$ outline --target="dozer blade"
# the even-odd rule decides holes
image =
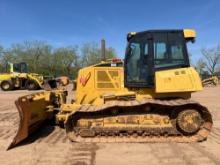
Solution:
[[[18,130],[13,140],[9,146],[8,149],[12,148],[13,147],[28,137],[28,136],[39,128],[45,120],[50,119],[52,119],[54,115],[53,110],[54,107],[57,107],[57,103],[53,102],[55,101],[57,97],[66,95],[58,95],[62,93],[60,92],[54,92],[44,91],[46,92],[41,92],[21,97],[16,100],[15,103],[18,110],[20,119],[19,123]]]

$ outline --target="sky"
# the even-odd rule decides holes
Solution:
[[[9,47],[14,43],[19,43],[28,40],[36,40],[45,41],[51,44],[55,47],[59,47],[73,45],[80,45],[87,42],[94,42],[99,43],[101,38],[105,38],[107,46],[115,48],[119,57],[124,57],[126,42],[126,36],[128,32],[135,31],[137,32],[152,29],[175,29],[192,28],[196,30],[197,34],[196,43],[188,45],[189,51],[192,55],[193,61],[196,62],[201,56],[201,48],[208,48],[213,47],[220,43],[220,0],[132,0],[0,0],[0,46]]]

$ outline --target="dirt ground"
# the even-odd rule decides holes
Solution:
[[[20,91],[6,92],[0,91],[0,164],[3,165],[8,164],[13,165],[20,164],[24,165],[41,164],[48,164],[87,165],[100,165],[109,164],[113,165],[133,164],[137,165],[156,164],[165,165],[176,164],[181,165],[185,164],[190,165],[209,165],[220,164],[220,86],[216,87],[210,87],[205,89],[204,91],[193,94],[193,99],[198,101],[207,106],[212,113],[213,114],[214,126],[211,133],[206,141],[199,143],[184,144],[176,143],[113,143],[109,144],[105,143],[99,144],[90,143],[92,144],[72,143],[66,138],[64,130],[60,128],[51,126],[47,126],[43,128],[20,145],[8,151],[5,149],[14,136],[17,129],[16,125],[18,124],[18,114],[14,105],[14,100],[19,96],[31,93],[27,91]]]

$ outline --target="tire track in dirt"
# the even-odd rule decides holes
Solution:
[[[168,144],[150,144],[150,149],[151,147],[152,152],[151,152],[154,156],[160,163],[164,165],[175,164],[182,165],[180,164],[195,165],[201,165],[199,164],[208,165],[216,165],[220,164],[220,160],[216,157],[204,149],[197,143],[189,144],[170,143]]]
[[[8,109],[12,107],[16,107],[12,104],[9,105],[5,104],[5,102],[0,102],[0,110]]]
[[[216,165],[220,164],[220,160],[209,152],[204,150],[200,144],[198,143],[193,143],[189,144],[176,144],[178,145],[174,148],[172,149],[176,152],[173,153],[177,153],[177,152],[181,153],[183,157],[187,164],[198,165],[202,164],[205,165]]]
[[[163,165],[178,164],[178,165],[185,164],[185,162],[182,158],[181,160],[181,155],[179,151],[178,152],[174,151],[175,147],[176,149],[176,144],[171,144],[167,143],[165,144],[157,143],[155,144],[149,144],[149,145],[151,149],[151,153],[155,159],[157,159],[158,162]],[[175,152],[175,156],[174,157],[174,152]]]
[[[57,136],[53,138],[50,142],[50,143],[54,144],[59,143],[63,142],[61,143],[65,143],[68,141],[63,141],[63,140],[66,136],[66,135],[65,131],[60,129],[58,132]]]
[[[212,141],[213,141],[217,143],[218,144],[220,144],[220,130],[217,128],[213,127],[211,132],[209,136],[210,139],[211,137]]]
[[[18,127],[19,118],[18,113],[14,112],[10,112],[12,113],[0,113],[0,127],[10,126],[13,127]]]
[[[88,143],[84,144],[80,143],[75,143],[69,142],[64,129],[58,128],[56,127],[49,135],[36,140],[36,145],[43,145],[43,144],[51,146],[56,146],[56,148],[50,149],[50,148],[44,151],[44,158],[38,158],[38,164],[53,164],[54,162],[53,158],[56,157],[56,164],[61,164],[65,163],[73,165],[79,165],[77,164],[88,165],[94,165],[95,163],[95,159],[96,151],[98,148],[95,143],[88,144]],[[47,133],[45,129],[41,132],[42,134]],[[61,152],[61,156],[57,152]],[[45,128],[50,128],[50,125]],[[58,146],[63,146],[61,147]]]
[[[18,118],[18,113],[14,112],[10,113],[1,113],[0,116],[0,121],[7,120],[14,120]]]
[[[66,158],[66,147],[68,146],[62,145],[58,145],[60,144],[54,145],[48,144],[44,143],[46,144],[40,143],[42,144],[35,144],[41,146],[38,146],[35,152],[39,153],[40,151],[41,153],[42,154],[37,154],[39,155],[35,156],[34,161],[32,164],[42,165],[45,164],[56,164],[58,165],[65,164]]]
[[[48,143],[52,143],[53,139],[57,137],[61,132],[60,133],[59,129],[54,128],[56,129],[46,137],[43,139],[42,138],[42,142]],[[55,142],[57,143],[60,141]]]
[[[70,146],[68,153],[69,157],[68,158],[68,162],[72,162],[69,164],[74,165],[95,165],[95,163],[96,151],[98,150],[98,146],[94,143],[71,143]]]
[[[205,150],[205,148],[200,145],[198,144],[200,143],[194,143],[190,146],[199,152],[203,155],[203,158],[209,158],[209,160],[211,160],[214,164],[219,165],[220,163],[220,159],[219,158],[215,156],[207,150]],[[211,162],[207,162],[207,164],[211,164]],[[201,163],[202,165],[202,162]]]
[[[66,137],[65,131],[62,129],[58,127],[50,126],[45,126],[45,127],[41,129],[36,138],[36,142],[39,143],[46,143],[53,144],[60,143],[64,143],[67,142],[62,140]]]
[[[4,129],[0,129],[0,139],[3,140],[8,140],[9,138],[13,138],[13,137],[16,133],[15,129],[11,128],[2,128]]]
[[[31,164],[43,165],[44,164],[52,164],[61,165],[65,164],[72,165],[95,165],[95,160],[96,150],[99,148],[94,144],[85,144],[87,145],[76,143],[64,144],[60,144],[58,143],[54,145],[55,144],[51,144],[45,143],[46,144],[41,143],[40,145],[36,144],[35,150],[32,154],[33,158],[32,157],[32,162]],[[34,155],[35,152],[39,153],[41,154]]]

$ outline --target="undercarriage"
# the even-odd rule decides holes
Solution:
[[[110,102],[102,106],[83,105],[76,111],[70,115],[66,123],[66,132],[71,141],[82,142],[191,142],[202,141],[206,139],[212,126],[212,119],[210,114],[207,109],[196,102],[189,100],[178,99],[176,100],[147,100],[147,99],[140,102],[136,101],[118,101]]]

